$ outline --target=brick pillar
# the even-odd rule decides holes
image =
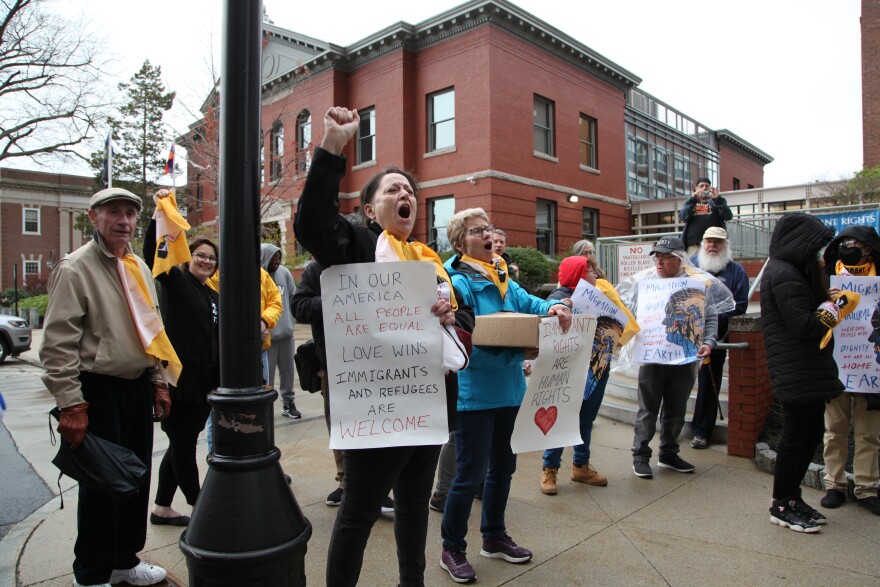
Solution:
[[[755,313],[731,318],[729,324],[729,333],[728,342],[733,343],[747,342],[749,346],[745,349],[733,349],[729,351],[728,376],[728,454],[753,459],[755,455],[755,447],[757,439],[762,430],[773,399],[768,375],[760,314]]]

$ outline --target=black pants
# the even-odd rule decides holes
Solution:
[[[692,429],[694,434],[710,439],[715,428],[718,411],[718,396],[722,384],[723,368],[727,355],[727,350],[716,350],[711,352],[709,365],[700,367],[698,374],[698,393],[695,405],[692,423]]]
[[[173,401],[169,417],[160,426],[169,438],[169,445],[158,469],[158,482],[155,505],[169,507],[179,486],[189,505],[194,505],[200,491],[199,473],[196,458],[196,446],[198,436],[203,429],[212,408],[206,403],[194,403],[182,401]]]
[[[825,403],[813,403],[803,405],[782,404],[783,419],[781,436],[778,443],[776,465],[774,476],[773,499],[786,499],[801,496],[800,486],[818,446],[823,440]]]
[[[113,570],[129,569],[140,563],[137,553],[145,546],[153,436],[153,390],[148,373],[136,380],[130,380],[84,372],[79,377],[85,399],[89,404],[88,413],[89,421],[88,430],[95,435],[132,450],[147,466],[147,473],[140,492],[125,502],[114,502],[104,493],[80,485],[77,518],[78,533],[74,548],[75,558],[73,568],[76,581],[81,584],[96,584],[107,583]]]
[[[428,505],[441,446],[431,445],[352,450],[344,451],[344,475],[346,486],[329,545],[326,580],[328,587],[349,587],[357,584],[363,561],[364,552],[372,527],[380,515],[381,504],[393,487],[395,502],[395,515],[394,526],[401,587],[420,587],[424,585],[425,551],[428,520]]]

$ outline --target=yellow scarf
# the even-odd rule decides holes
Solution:
[[[835,267],[837,275],[866,276],[876,276],[876,269],[872,261],[862,265],[852,266],[844,265],[842,261],[838,260]]]
[[[133,321],[146,353],[157,359],[166,381],[175,386],[182,371],[182,365],[166,334],[163,324],[148,290],[143,275],[135,257],[127,253],[123,258],[118,260],[117,268]]]
[[[439,256],[433,250],[423,243],[416,241],[409,242],[400,240],[385,230],[382,234],[385,238],[393,251],[401,261],[421,261],[434,263],[436,276],[448,285],[450,296],[450,302],[454,311],[458,309],[457,301],[455,297],[451,281],[447,273]]]
[[[489,263],[480,261],[465,254],[461,258],[462,262],[466,263],[478,271],[493,282],[498,287],[502,300],[504,300],[508,288],[509,272],[506,263],[503,258],[493,255],[493,262]],[[502,282],[499,274],[499,270],[503,271],[506,276],[505,280]]]
[[[180,215],[173,190],[170,196],[157,199],[156,210],[154,216],[156,223],[156,250],[154,255],[153,272],[154,277],[164,273],[168,273],[174,266],[191,260],[191,256],[186,240],[185,230],[190,229],[190,224]]]

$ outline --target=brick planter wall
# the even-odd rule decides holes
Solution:
[[[755,448],[758,436],[762,432],[772,401],[772,395],[767,367],[760,315],[756,313],[731,318],[730,322],[728,342],[733,343],[748,342],[748,349],[733,349],[729,351],[728,422],[728,454],[751,459],[755,458]]]

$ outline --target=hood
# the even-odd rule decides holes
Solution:
[[[558,277],[560,285],[575,290],[579,281],[583,275],[588,262],[587,258],[582,256],[572,256],[563,259],[558,268]]]
[[[772,235],[769,247],[770,258],[786,261],[799,268],[806,267],[809,260],[815,258],[819,250],[834,238],[834,229],[825,226],[823,222],[816,217],[802,213],[791,213],[783,216],[777,223]]]
[[[874,228],[870,226],[850,226],[839,233],[831,242],[826,250],[824,257],[827,266],[833,268],[836,263],[839,259],[839,246],[841,242],[850,238],[856,239],[869,247],[872,251],[872,258],[875,262],[880,261],[880,236]]]
[[[268,243],[262,243],[260,249],[260,263],[263,269],[267,269],[269,263],[272,258],[276,253],[280,251],[280,248],[272,244]]]

